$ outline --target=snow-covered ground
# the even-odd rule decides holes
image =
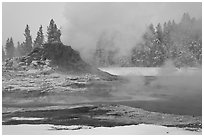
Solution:
[[[145,97],[150,97],[150,95],[155,94],[160,95],[160,90],[163,95],[174,95],[178,97],[178,95],[182,96],[193,91],[193,94],[202,92],[201,88],[201,84],[200,84],[202,80],[200,74],[200,69],[192,68],[185,69],[167,68],[143,68],[131,67],[127,68],[123,67],[114,68],[99,68],[102,70],[108,72],[112,74],[126,76],[156,76],[163,75],[193,74],[197,74],[190,77],[180,77],[166,78],[167,77],[162,78],[158,78],[155,80],[147,87],[144,86],[144,81],[141,77],[135,78],[130,77],[130,82],[126,86],[120,87],[120,90],[112,93],[115,96],[120,99],[126,97],[130,100],[131,99],[137,100],[142,99],[143,101]],[[139,124],[141,125],[136,125],[116,127],[109,128],[105,127],[99,127],[95,128],[91,127],[81,126],[80,127],[74,126],[67,127],[63,126],[45,125],[3,125],[2,130],[4,135],[9,134],[17,135],[20,134],[28,134],[32,135],[39,134],[37,135],[46,134],[52,134],[56,135],[61,134],[72,134],[70,135],[79,134],[84,135],[88,134],[92,135],[93,134],[102,135],[109,134],[107,135],[116,134],[136,134],[134,135],[141,134],[151,134],[149,135],[158,134],[202,134],[202,132],[196,132],[174,127],[168,127],[153,125]],[[26,119],[22,117],[14,117],[13,120],[38,120],[41,118],[35,118],[31,117]],[[56,84],[56,78],[54,80],[51,76],[50,81]],[[191,99],[190,104],[193,100],[192,94],[189,94]],[[63,82],[59,76],[58,84],[59,83]],[[194,100],[199,100],[196,95]],[[58,77],[58,76],[52,76],[54,77]],[[29,82],[32,84],[34,82]],[[74,98],[74,100],[79,101]]]
[[[189,131],[179,128],[173,127],[169,127],[153,125],[142,124],[138,125],[123,126],[111,127],[99,127],[95,128],[84,126],[78,126],[80,127],[74,126],[67,126],[69,127],[61,126],[47,125],[49,124],[45,125],[3,125],[3,135],[44,135],[42,134],[51,135],[76,135],[74,134],[83,135],[166,135],[164,134],[171,135],[200,135],[203,133],[201,132]],[[78,128],[81,128],[78,130],[74,130]],[[59,130],[61,129],[67,129],[65,130]]]
[[[114,75],[129,76],[133,75],[140,76],[150,76],[167,75],[172,74],[174,75],[183,73],[187,74],[185,73],[191,74],[198,71],[200,69],[196,68],[182,68],[180,69],[172,67],[161,67],[163,68],[155,67],[107,67],[105,68],[98,68],[101,70],[109,73]]]
[[[155,76],[159,74],[159,69],[161,68],[155,68],[139,67],[108,67],[106,68],[99,68],[100,70],[105,71],[111,74],[116,75],[120,75],[125,76],[134,74],[135,75],[150,76]]]
[[[34,120],[43,120],[45,118],[41,118],[31,117],[26,118],[24,117],[14,117],[10,119],[15,120],[29,120],[33,121]]]

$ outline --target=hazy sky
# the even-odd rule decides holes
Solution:
[[[62,40],[65,44],[69,44],[73,47],[79,50],[83,53],[88,52],[90,47],[95,47],[96,44],[101,35],[105,33],[108,36],[114,36],[116,40],[116,45],[122,47],[131,47],[135,45],[136,41],[140,39],[140,35],[144,32],[146,27],[151,23],[155,24],[159,22],[163,23],[165,21],[171,20],[173,19],[177,22],[179,22],[184,12],[189,12],[191,16],[198,18],[202,17],[202,7],[201,3],[134,3],[3,3],[3,44],[5,44],[6,39],[12,36],[16,45],[17,41],[24,42],[24,37],[23,35],[26,24],[29,24],[33,40],[36,36],[36,34],[39,27],[42,23],[43,27],[44,33],[46,33],[46,28],[48,25],[51,18],[53,18],[58,26],[62,28]]]
[[[3,8],[2,21],[3,29],[2,27],[3,35],[3,42],[4,44],[7,38],[12,36],[14,40],[15,44],[18,41],[23,42],[25,38],[23,34],[27,23],[30,27],[31,33],[33,39],[35,38],[37,34],[37,30],[38,30],[40,25],[43,25],[43,29],[44,33],[46,33],[46,29],[49,24],[49,21],[53,18],[58,25],[59,27],[62,26],[65,21],[65,19],[63,16],[64,7],[65,3],[35,3],[31,2],[27,3],[22,2],[14,3],[11,2],[7,3],[4,2],[2,8]]]

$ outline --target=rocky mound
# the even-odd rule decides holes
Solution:
[[[61,72],[68,73],[83,74],[85,73],[97,75],[102,78],[105,79],[109,79],[111,80],[116,79],[116,76],[111,75],[96,68],[91,66],[82,60],[78,51],[76,51],[69,46],[67,46],[61,43],[47,43],[40,47],[36,48],[30,53],[26,56],[25,56],[18,58],[10,59],[6,60],[5,64],[3,65],[8,69],[23,69],[25,70],[30,68],[31,67],[37,69],[50,69]]]

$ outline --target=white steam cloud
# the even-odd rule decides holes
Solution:
[[[116,46],[120,48],[120,52],[125,54],[126,53],[141,40],[141,36],[144,32],[147,26],[151,23],[155,24],[164,22],[173,19],[177,22],[179,22],[184,12],[189,12],[191,16],[193,16],[197,18],[201,17],[202,6],[201,3],[136,3],[123,3],[117,2],[119,3],[66,3],[64,15],[66,19],[66,23],[63,27],[63,40],[66,44],[70,44],[74,49],[79,50],[83,58],[89,58],[90,53],[93,52],[99,39],[104,32],[108,35],[114,37],[112,42]]]

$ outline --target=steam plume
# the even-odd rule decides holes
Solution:
[[[120,49],[120,54],[124,54],[128,53],[131,48],[136,45],[139,41],[147,26],[151,23],[155,24],[164,22],[173,19],[177,22],[179,22],[184,12],[189,12],[191,16],[193,16],[197,18],[201,17],[201,3],[138,3],[133,3],[67,3],[64,14],[67,21],[64,27],[63,37],[63,41],[72,45],[75,49],[79,50],[83,58],[84,57],[89,58],[90,53],[94,51],[97,42],[105,31],[107,35],[113,35],[114,38],[112,42]]]

